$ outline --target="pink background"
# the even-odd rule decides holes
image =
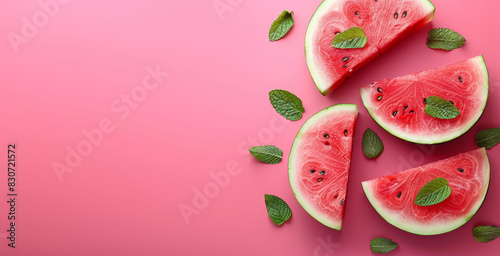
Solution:
[[[6,171],[0,171],[0,255],[362,255],[370,254],[369,243],[373,237],[384,236],[398,242],[401,246],[390,255],[496,255],[500,249],[500,240],[485,244],[477,243],[470,233],[475,225],[500,225],[500,178],[498,174],[500,146],[489,150],[492,170],[489,193],[482,207],[473,219],[458,230],[438,236],[422,237],[404,232],[388,224],[375,212],[362,192],[359,182],[475,149],[474,135],[479,130],[500,125],[498,110],[500,106],[500,52],[498,48],[499,4],[485,0],[434,0],[436,15],[434,21],[378,59],[329,96],[323,97],[316,89],[306,67],[303,42],[307,23],[320,1],[210,0],[183,1],[177,0],[65,0],[47,17],[37,0],[0,2],[0,85],[1,119],[0,145],[5,155],[8,142],[17,142],[17,249],[7,247]],[[366,83],[456,62],[483,53],[490,72],[490,96],[484,115],[470,131],[458,139],[441,145],[423,147],[397,139],[380,128],[370,117],[361,102],[358,87]],[[295,200],[288,181],[287,168],[288,153],[296,133],[305,120],[321,109],[339,103],[356,103],[360,111],[354,148],[344,228],[341,232],[327,228],[308,215]],[[268,101],[268,92],[275,88],[289,89],[303,100],[306,111],[300,121],[290,122],[277,115]],[[66,164],[67,149],[89,144],[82,132],[97,129],[102,120],[111,122],[113,130],[103,135],[102,140],[91,148],[84,157],[67,172],[56,175],[52,166],[54,162]],[[467,40],[466,46],[450,53],[428,49],[425,44],[427,32],[433,27],[448,27],[464,35]],[[292,218],[281,227],[274,225],[267,215],[264,200],[265,192],[282,197],[292,208]],[[267,40],[268,27],[283,9],[294,10],[296,24],[282,41],[272,43]],[[283,149],[285,157],[279,165],[267,165],[254,160],[247,150],[251,145],[273,144]],[[385,152],[376,160],[369,160],[361,154],[361,134],[368,127],[376,131],[385,143]],[[158,66],[161,71],[170,73],[152,90],[143,89],[143,77],[149,78],[146,68]],[[223,175],[228,165],[233,174],[224,188],[216,187],[211,174]],[[208,187],[208,205],[192,205],[196,192]],[[23,17],[29,20],[38,19],[39,31],[23,34]],[[16,48],[9,41],[9,33],[30,37]],[[132,93],[141,101],[127,107],[120,99]],[[188,206],[196,212],[185,219],[178,208]],[[225,12],[219,14],[214,6],[226,7]]]

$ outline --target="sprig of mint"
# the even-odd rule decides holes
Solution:
[[[424,110],[427,115],[440,119],[451,119],[455,118],[460,115],[460,111],[458,109],[453,103],[438,96],[430,96],[424,100],[426,105]]]
[[[287,11],[289,10],[284,10],[279,16],[272,24],[269,31],[269,40],[272,41],[276,41],[280,39],[285,36],[294,24],[293,12]]]
[[[268,194],[265,194],[265,202],[268,214],[272,221],[277,225],[281,225],[291,217],[291,210],[285,201],[284,201],[280,198],[276,196]]]
[[[349,49],[362,48],[366,45],[367,41],[367,37],[366,37],[363,29],[359,27],[353,27],[347,30],[346,30],[339,34],[335,35],[331,44],[332,47],[342,49]]]
[[[437,28],[430,30],[428,34],[427,43],[426,43],[429,48],[436,49],[441,49],[450,51],[461,47],[465,44],[466,40],[463,36],[454,31],[450,29],[444,28]]]
[[[451,192],[451,188],[448,184],[448,181],[444,178],[439,177],[430,181],[421,188],[417,195],[415,199],[415,204],[422,206],[429,206],[437,204],[442,202],[450,196]]]
[[[474,237],[478,242],[485,243],[492,241],[500,237],[500,228],[496,226],[478,226],[474,228],[472,232]]]
[[[371,159],[379,157],[382,153],[384,149],[384,147],[383,143],[377,134],[372,130],[368,128],[367,128],[363,134],[362,141],[362,149],[365,156]]]
[[[287,119],[294,121],[299,120],[302,116],[302,112],[305,111],[301,100],[296,96],[292,93],[285,90],[276,89],[269,92],[269,98],[271,103],[276,111],[281,115]]]
[[[370,248],[372,252],[379,254],[387,253],[397,248],[398,244],[389,239],[381,237],[379,237],[371,240],[370,244]]]
[[[257,159],[262,162],[270,164],[275,164],[280,163],[282,159],[283,153],[281,149],[275,146],[271,145],[266,145],[262,146],[255,146],[249,149],[250,153]]]
[[[480,147],[491,148],[498,144],[500,141],[500,127],[495,127],[497,128],[491,128],[478,132],[475,137],[477,146]]]

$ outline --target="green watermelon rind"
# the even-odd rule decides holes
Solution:
[[[419,235],[427,236],[432,235],[438,235],[452,231],[460,227],[469,221],[478,211],[485,199],[489,187],[490,175],[490,166],[488,157],[485,148],[481,148],[484,155],[484,165],[483,172],[485,172],[484,187],[482,192],[480,198],[467,214],[463,218],[458,218],[452,222],[441,225],[435,223],[433,226],[427,225],[417,225],[413,223],[406,223],[398,218],[397,214],[391,213],[384,208],[374,196],[372,191],[371,182],[372,180],[362,182],[361,184],[365,194],[373,208],[378,212],[381,217],[394,226],[407,232]]]
[[[370,101],[370,91],[364,87],[360,87],[361,97],[364,105],[371,117],[385,130],[391,134],[401,139],[411,142],[419,144],[437,144],[447,142],[451,140],[455,139],[459,137],[468,131],[478,121],[485,109],[488,97],[489,87],[489,80],[488,71],[484,59],[485,58],[481,55],[474,57],[474,58],[477,63],[483,74],[484,82],[481,86],[482,91],[481,95],[484,97],[480,99],[483,103],[478,112],[477,116],[469,121],[468,125],[464,125],[463,129],[460,129],[452,133],[449,133],[438,138],[426,135],[427,136],[411,136],[402,132],[392,129],[387,123],[383,121],[375,114],[373,110],[373,106]]]
[[[326,226],[338,230],[342,230],[342,223],[334,223],[327,219],[317,214],[313,210],[307,203],[307,200],[304,199],[295,186],[294,180],[295,176],[294,168],[293,167],[295,158],[291,156],[297,155],[297,146],[300,142],[303,134],[303,131],[307,130],[310,126],[315,124],[317,120],[319,120],[325,116],[338,111],[346,111],[346,112],[350,111],[354,112],[357,117],[358,113],[358,109],[356,104],[339,104],[324,109],[320,111],[315,114],[304,123],[297,134],[295,138],[290,151],[290,155],[288,163],[288,171],[290,184],[293,192],[296,198],[299,203],[306,211],[310,215],[315,219]]]
[[[317,68],[314,59],[314,54],[308,49],[308,45],[314,44],[313,39],[313,35],[323,15],[330,11],[330,7],[334,6],[334,5],[336,1],[341,2],[341,0],[323,0],[321,4],[317,8],[313,14],[308,24],[306,31],[304,48],[305,50],[306,63],[308,67],[311,76],[316,86],[321,94],[325,96],[331,92],[331,86],[324,87],[325,82],[321,81],[322,79],[321,72],[317,70]],[[430,14],[427,18],[424,23],[425,24],[429,22],[434,18],[435,8],[434,4],[428,0],[416,0],[420,1],[423,7],[429,9]],[[335,5],[336,7],[341,5]]]

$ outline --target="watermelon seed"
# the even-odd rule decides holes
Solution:
[[[359,16],[359,12],[357,10],[354,14],[357,16],[358,14]]]
[[[319,182],[323,181],[323,178],[318,178],[317,181]]]
[[[340,205],[343,205],[344,200],[341,200],[340,203]]]
[[[464,172],[464,169],[462,168],[458,168],[458,171],[462,173]]]
[[[329,142],[325,142],[325,144],[326,146],[330,146],[330,143]]]
[[[397,19],[398,19],[398,15],[397,11],[394,15],[394,18]]]
[[[313,170],[310,171],[310,173],[315,173],[317,171],[313,169]]]
[[[425,105],[426,103],[426,98],[423,99],[424,103]]]
[[[329,134],[325,133],[323,136],[324,138],[329,139],[330,138]]]
[[[397,195],[398,198],[400,198],[402,193],[400,191]]]
[[[414,110],[411,110],[410,112],[411,114],[414,113]]]
[[[383,97],[382,95],[381,95],[377,97],[377,101],[381,101]]]
[[[338,31],[334,33],[336,34],[334,35],[340,34],[340,32]]]
[[[460,83],[463,83],[462,77],[460,76],[459,75],[458,79]]]
[[[454,104],[454,102],[450,100],[450,102],[453,106]]]
[[[344,136],[347,136],[348,134],[348,130],[346,128],[344,131]]]
[[[320,173],[321,175],[325,175],[325,171],[323,169]]]
[[[395,111],[391,114],[394,116],[396,116],[398,113],[398,111]]]
[[[382,93],[383,91],[384,90],[380,87],[378,87],[377,90],[377,92]]]
[[[405,18],[407,16],[407,12],[406,10],[403,14],[403,18]]]
[[[338,198],[338,194],[337,193],[334,197],[334,199],[337,199]]]
[[[405,105],[403,110],[406,110],[408,107],[408,105]]]
[[[344,62],[348,61],[349,59],[349,57],[345,57],[341,60]]]
[[[346,68],[348,64],[346,64],[342,67],[345,68]]]

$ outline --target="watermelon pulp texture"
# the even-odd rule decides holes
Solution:
[[[486,149],[482,148],[449,158],[425,165],[376,179],[362,182],[362,186],[367,197],[372,205],[380,215],[392,225],[409,232],[422,235],[432,235],[444,233],[458,228],[472,218],[481,205],[486,195],[489,183],[489,177],[490,169]],[[417,193],[429,181],[438,177],[446,178],[452,191],[450,196],[442,202],[431,206],[419,206],[414,203]]]
[[[352,149],[352,144],[358,111],[355,104],[341,104],[324,109],[313,116],[305,123],[299,131],[292,146],[289,159],[289,178],[292,189],[298,201],[307,212],[320,222],[327,226],[338,230],[342,230],[342,223],[344,212]]]
[[[385,52],[404,38],[420,28],[433,19],[435,7],[429,0],[417,0],[411,1],[397,0],[324,0],[313,15],[307,29],[305,43],[305,51],[307,64],[312,77],[317,87],[324,96],[342,84],[348,77],[374,59]],[[368,40],[364,48],[356,49],[337,49],[330,46],[335,35],[353,27],[362,27]]]
[[[451,140],[458,137],[470,129],[479,118],[484,110],[488,95],[488,74],[484,60],[481,55],[462,62],[392,79],[387,79],[361,87],[361,96],[365,106],[374,120],[386,130],[399,138],[416,143],[429,144],[439,143]],[[460,111],[460,115],[456,118],[447,120],[434,118],[425,113],[425,98],[433,95],[438,96],[451,101]]]

